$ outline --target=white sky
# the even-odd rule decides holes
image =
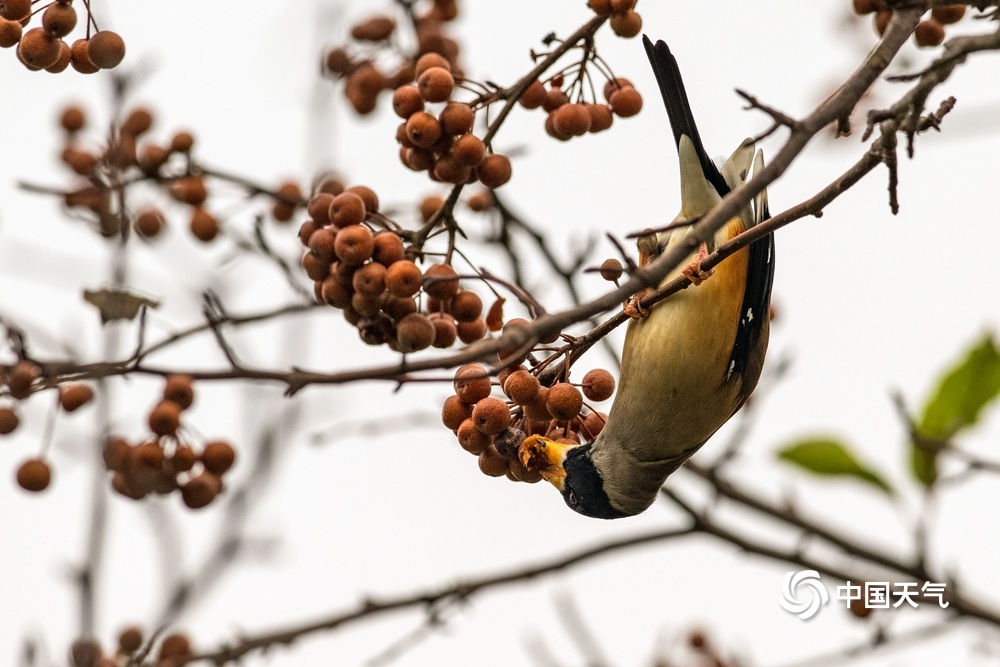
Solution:
[[[771,361],[791,354],[792,373],[769,394],[738,465],[740,476],[771,497],[793,493],[805,511],[892,550],[904,542],[918,504],[910,491],[894,504],[850,482],[815,481],[771,462],[774,449],[805,433],[828,432],[843,437],[898,486],[906,488],[904,436],[888,396],[897,387],[918,407],[938,374],[967,344],[1000,321],[997,215],[992,204],[999,144],[992,55],[974,56],[930,101],[954,94],[959,102],[940,134],[921,138],[914,161],[901,159],[900,216],[889,215],[882,168],[828,208],[822,220],[802,220],[778,233],[774,299],[782,314],[772,333]],[[380,436],[354,436],[343,424],[419,412],[435,418],[449,386],[309,388],[299,399],[304,427],[282,435],[280,472],[251,517],[249,534],[277,542],[269,560],[235,566],[206,599],[178,621],[199,647],[355,607],[365,596],[395,596],[548,559],[604,540],[663,527],[676,516],[657,505],[639,518],[607,523],[576,516],[547,485],[524,486],[486,478],[437,423]],[[369,184],[388,204],[404,206],[436,188],[398,165],[388,101],[375,117],[358,121],[316,75],[319,46],[340,42],[347,30],[333,0],[295,3],[177,2],[95,3],[98,20],[123,35],[129,48],[124,66],[148,68],[135,100],[156,109],[155,137],[193,127],[199,160],[270,184],[333,164],[355,182]],[[557,617],[555,595],[572,594],[613,665],[644,664],[657,646],[700,624],[755,665],[780,665],[862,641],[868,629],[830,606],[808,623],[786,613],[776,604],[785,568],[702,537],[673,544],[644,547],[532,582],[477,596],[440,631],[401,657],[399,665],[532,665],[524,642],[545,633],[549,649],[566,664],[580,661]],[[105,243],[61,217],[53,203],[15,189],[17,179],[53,184],[71,182],[58,163],[57,112],[66,101],[82,101],[102,122],[106,117],[107,77],[27,72],[10,51],[1,54],[0,215],[0,313],[24,324],[39,350],[96,359],[102,353],[98,320],[77,294],[108,279]],[[791,114],[804,114],[847,76],[875,40],[870,29],[846,30],[847,0],[753,2],[726,0],[717,3],[647,2],[640,5],[646,33],[667,40],[678,59],[708,152],[727,155],[744,137],[766,128],[766,118],[742,110],[736,86]],[[559,144],[544,136],[541,113],[517,111],[494,144],[501,150],[525,148],[504,194],[567,255],[582,234],[622,234],[671,219],[677,210],[676,161],[669,129],[639,40],[619,40],[607,32],[598,38],[601,54],[645,94],[646,110],[603,134]],[[83,553],[91,477],[86,456],[95,435],[95,409],[57,423],[54,488],[38,498],[0,484],[0,532],[6,536],[0,579],[0,659],[13,660],[24,635],[38,636],[61,652],[77,626],[76,596],[67,574]],[[211,277],[227,253],[188,242],[176,217],[169,239],[129,255],[133,285],[165,302],[150,323],[159,332],[199,320],[198,292],[211,285],[235,313],[289,300],[276,272],[258,262],[222,266],[220,279]],[[457,27],[467,70],[473,77],[508,83],[530,66],[527,54],[549,30],[565,36],[589,17],[583,1],[517,2],[467,2]],[[99,611],[100,638],[108,644],[125,623],[148,624],[162,604],[158,547],[150,531],[150,509],[114,497]],[[993,479],[983,478],[946,494],[939,505],[932,551],[936,568],[948,568],[999,607]],[[241,357],[263,365],[305,364],[331,370],[389,361],[387,351],[367,349],[334,311],[312,318],[232,336]],[[310,638],[245,664],[362,664],[421,624],[419,613],[404,613]],[[291,406],[277,388],[239,389],[202,385],[190,420],[200,432],[246,442]],[[769,194],[773,212],[811,196],[861,155],[860,134],[837,143],[818,138]],[[970,630],[863,664],[977,664]],[[184,534],[181,568],[195,567],[218,528],[219,512],[191,514],[173,496],[160,504]],[[22,430],[0,443],[0,472],[36,452],[50,403],[40,395],[21,407]],[[115,422],[124,434],[140,434],[159,383],[137,380],[116,386]],[[224,362],[207,337],[178,351],[180,363],[216,368]],[[963,443],[989,456],[999,423],[995,414]],[[348,434],[334,443],[310,447],[309,434],[333,424]],[[893,628],[932,622],[933,613],[891,612]],[[538,285],[538,294],[552,307],[566,304],[560,288]],[[349,18],[389,6],[389,2],[346,3]],[[889,100],[903,88],[882,82],[876,99]],[[579,372],[606,362],[596,349]],[[584,284],[595,297],[605,286],[592,277]],[[502,261],[480,252],[478,261],[502,269]],[[595,263],[613,253],[603,239]],[[695,489],[679,474],[677,488]]]

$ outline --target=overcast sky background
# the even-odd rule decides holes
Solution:
[[[802,220],[778,232],[771,363],[786,356],[794,362],[786,378],[768,391],[735,472],[772,497],[795,496],[803,512],[864,536],[881,549],[903,544],[920,506],[905,473],[905,438],[888,394],[900,388],[912,407],[921,405],[938,375],[968,344],[1000,322],[996,156],[1000,150],[994,54],[973,56],[929,102],[959,98],[941,133],[920,138],[915,161],[900,158],[900,215],[888,213],[885,170],[880,168],[815,219]],[[604,523],[572,514],[549,485],[519,485],[485,477],[436,419],[450,386],[369,384],[307,389],[296,402],[301,426],[281,432],[279,473],[251,516],[250,535],[276,541],[268,559],[237,566],[178,623],[202,649],[237,635],[295,624],[357,605],[366,596],[394,596],[555,557],[605,540],[669,526],[680,517],[658,504],[638,518]],[[391,3],[319,1],[288,3],[176,0],[172,2],[93,2],[100,24],[122,33],[129,51],[122,67],[145,71],[133,99],[156,110],[155,138],[191,127],[202,162],[273,185],[290,175],[306,183],[319,168],[334,166],[352,183],[368,184],[391,206],[406,206],[438,188],[399,166],[388,99],[374,117],[358,120],[316,68],[321,47],[342,42],[352,20]],[[397,665],[532,665],[528,645],[540,636],[564,665],[582,662],[558,618],[555,596],[572,595],[612,664],[638,665],[697,625],[752,664],[776,667],[862,641],[870,628],[830,605],[806,623],[780,609],[777,598],[786,567],[701,537],[626,551],[541,580],[478,595],[441,629],[400,658]],[[72,181],[59,164],[58,112],[67,101],[84,103],[99,123],[107,122],[108,77],[27,72],[7,50],[0,54],[0,120],[0,314],[24,325],[38,350],[99,359],[103,343],[96,315],[78,293],[109,280],[106,242],[63,218],[54,202],[17,190],[16,180],[62,185]],[[680,64],[708,152],[726,155],[745,137],[767,128],[768,119],[742,108],[737,86],[791,115],[804,115],[847,77],[876,40],[869,26],[851,26],[848,0],[751,2],[641,2],[645,33],[668,41]],[[602,238],[594,262],[615,254],[603,233],[623,234],[672,219],[679,205],[672,137],[639,40],[621,40],[602,30],[598,49],[619,75],[628,76],[645,95],[645,111],[606,133],[560,144],[544,136],[542,113],[516,110],[494,143],[499,151],[523,150],[504,193],[567,257],[586,234]],[[37,497],[0,484],[0,532],[7,536],[0,562],[0,660],[13,661],[22,637],[32,634],[60,652],[77,628],[76,596],[68,575],[83,554],[97,411],[91,408],[56,424],[53,489]],[[226,249],[196,246],[176,215],[168,239],[129,251],[131,284],[163,302],[150,324],[159,333],[199,321],[198,293],[217,288],[232,313],[249,312],[292,300],[278,273],[260,262],[228,262]],[[161,559],[194,568],[218,530],[219,512],[188,513],[174,496],[159,503],[184,536],[180,560],[158,552],[146,507],[115,497],[110,502],[105,574],[100,600],[100,639],[109,645],[123,624],[148,624],[162,604]],[[590,17],[583,1],[464,3],[456,29],[470,76],[508,84],[529,68],[528,52],[550,30],[565,36]],[[982,476],[941,496],[934,525],[933,560],[999,607],[994,479]],[[342,369],[389,362],[388,350],[367,348],[333,310],[232,335],[241,358],[263,365]],[[293,407],[277,387],[200,386],[190,421],[201,433],[247,443]],[[904,491],[895,502],[852,482],[818,481],[771,462],[778,447],[811,432],[836,434]],[[415,611],[311,637],[245,664],[363,664],[422,622]],[[773,212],[813,195],[856,160],[865,148],[855,136],[835,142],[819,137],[769,193]],[[980,632],[971,626],[940,640],[862,662],[866,665],[982,664]],[[11,477],[19,462],[36,452],[50,404],[44,394],[21,406],[22,430],[0,443],[0,472]],[[136,378],[116,385],[112,420],[123,434],[140,434],[160,383]],[[224,361],[206,336],[165,359],[189,367],[218,368]],[[994,454],[1000,421],[995,413],[962,443],[987,456]],[[403,423],[399,415],[424,415],[423,424],[382,435],[365,435],[354,426],[372,420]],[[892,628],[920,626],[936,615],[893,610]],[[558,284],[531,285],[552,309],[568,302]],[[874,100],[891,101],[904,89],[882,81]],[[341,436],[311,445],[310,436],[331,426]],[[596,348],[578,371],[609,363]],[[607,288],[594,276],[583,283],[592,297]],[[502,269],[501,259],[481,251],[478,262]],[[680,472],[670,484],[699,489]],[[484,223],[469,216],[461,222],[475,233]],[[966,19],[951,35],[981,27]],[[763,145],[772,155],[781,144],[775,136]],[[909,48],[917,66],[929,55]],[[124,328],[123,355],[134,340]],[[982,636],[996,656],[996,636]]]

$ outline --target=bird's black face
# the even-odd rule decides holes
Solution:
[[[591,444],[586,444],[569,450],[563,463],[563,467],[566,473],[563,489],[563,497],[568,506],[575,511],[588,517],[607,519],[621,518],[629,515],[613,508],[603,487],[603,480],[590,455]]]

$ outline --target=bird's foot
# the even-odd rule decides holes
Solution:
[[[682,270],[682,274],[689,279],[694,286],[698,286],[712,275],[712,270],[706,271],[702,270],[700,264],[709,255],[707,245],[703,244],[699,248],[697,258],[690,263]]]
[[[644,319],[649,316],[651,310],[642,306],[640,301],[649,293],[648,289],[635,294],[623,303],[623,312],[632,319]]]
[[[693,285],[698,286],[712,275],[712,270],[706,271],[702,270],[700,266],[700,260],[694,260],[682,270],[682,274],[690,280]]]

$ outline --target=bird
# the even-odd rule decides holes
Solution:
[[[637,299],[625,306],[631,317],[623,346],[618,389],[604,427],[592,442],[570,446],[534,434],[525,439],[518,450],[520,460],[558,488],[569,508],[592,518],[613,519],[637,515],[653,504],[664,482],[742,407],[758,383],[768,344],[770,302],[774,273],[774,240],[772,232],[725,258],[709,275],[699,268],[700,260],[722,243],[769,218],[766,190],[757,196],[662,282],[668,282],[682,274],[690,277],[694,287],[677,292],[646,311],[636,307]],[[751,139],[744,140],[727,160],[712,161],[701,142],[676,59],[664,41],[653,42],[644,34],[643,42],[666,108],[680,162],[681,210],[666,231],[645,234],[637,240],[640,266],[645,266],[691,230],[691,223],[710,211],[723,197],[765,166],[762,153]]]

